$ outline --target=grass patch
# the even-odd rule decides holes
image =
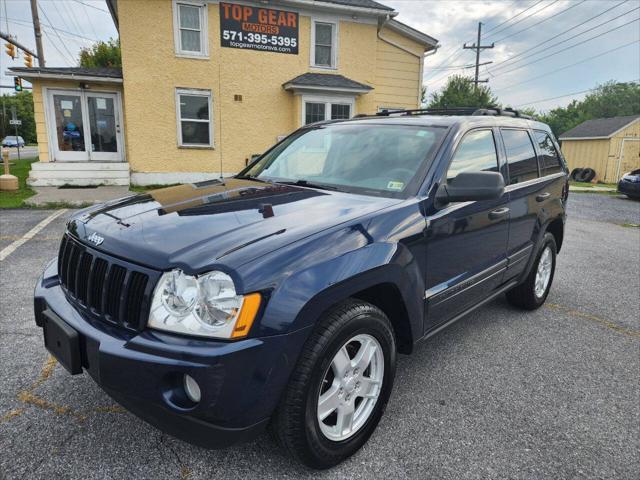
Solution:
[[[19,187],[18,191],[0,191],[0,208],[18,208],[23,207],[23,201],[34,195],[34,191],[26,185],[26,180],[29,175],[32,163],[38,161],[38,158],[20,159],[12,159],[10,162],[10,173],[18,177]]]
[[[630,228],[640,228],[640,224],[630,223],[625,223],[620,225],[623,227]]]

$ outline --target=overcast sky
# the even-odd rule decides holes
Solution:
[[[568,96],[563,95],[583,91],[609,80],[627,81],[640,79],[640,0],[379,0],[400,12],[397,19],[438,39],[442,47],[425,61],[425,84],[430,92],[440,89],[451,72],[473,75],[473,68],[462,68],[475,62],[475,51],[461,49],[463,43],[475,43],[478,22],[483,22],[483,45],[495,43],[495,48],[482,51],[481,62],[494,62],[481,68],[481,79],[489,79],[489,84],[504,105],[533,107],[543,110],[566,104],[574,98],[582,98],[585,93]],[[79,48],[93,44],[94,40],[116,37],[117,33],[103,0],[39,0],[41,21],[44,29],[44,47],[48,66],[71,66],[76,64]],[[28,0],[0,0],[0,30],[17,35],[18,41],[36,50]],[[3,85],[14,83],[4,73],[9,66],[23,66],[23,58],[12,61],[3,52],[0,58],[1,81]],[[564,97],[541,102],[537,101],[560,96]]]

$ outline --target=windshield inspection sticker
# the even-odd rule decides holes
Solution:
[[[402,190],[404,186],[404,182],[398,181],[389,181],[387,187],[387,189],[394,190]]]

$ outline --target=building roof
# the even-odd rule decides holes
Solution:
[[[392,8],[372,0],[318,0],[319,3],[330,3],[348,6],[355,7],[365,8],[376,9],[387,11],[394,11],[394,9]]]
[[[630,116],[621,116],[617,117],[588,120],[559,136],[559,140],[582,140],[598,138],[609,138],[619,131],[640,118],[640,115],[634,115]]]
[[[385,24],[391,29],[403,35],[416,41],[426,47],[431,49],[439,47],[438,40],[406,24],[394,19],[391,19]]]
[[[373,89],[373,87],[350,79],[341,75],[333,74],[311,73],[304,73],[284,83],[282,87],[286,90],[301,89],[350,92],[357,93],[365,93]]]
[[[35,67],[31,68],[25,67],[14,67],[9,69],[14,75],[26,78],[65,78],[81,80],[98,80],[122,83],[122,69],[118,68],[105,68],[97,67],[93,68],[77,67]]]

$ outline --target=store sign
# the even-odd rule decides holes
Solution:
[[[289,54],[298,54],[299,14],[294,12],[225,3],[220,3],[221,43],[222,47],[259,50]]]

